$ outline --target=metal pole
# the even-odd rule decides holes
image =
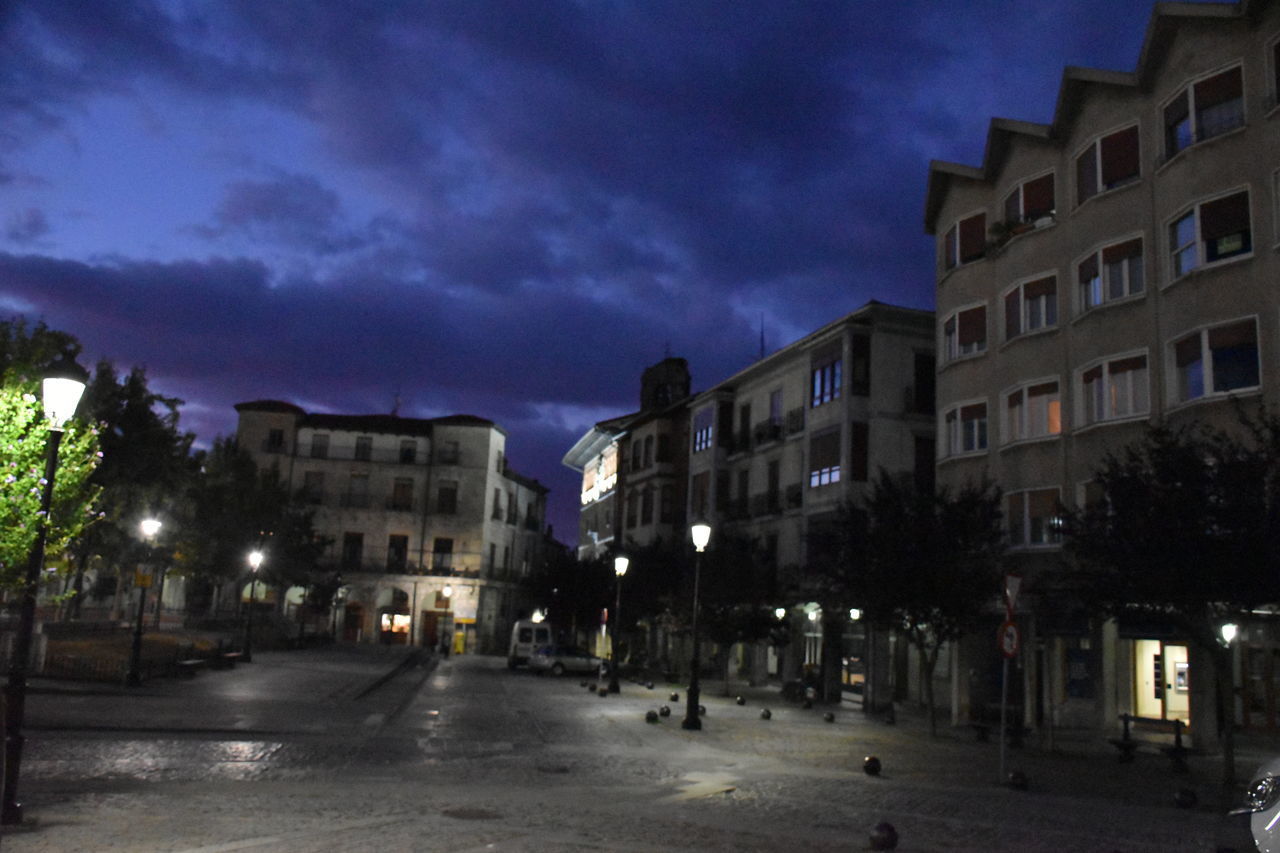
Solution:
[[[252,661],[252,637],[253,615],[256,603],[256,568],[251,577],[251,599],[247,617],[245,644],[242,660],[247,663]]]
[[[26,687],[34,626],[38,582],[43,565],[49,515],[57,465],[57,452],[62,436],[61,430],[52,430],[48,438],[44,483],[41,499],[41,512],[37,520],[36,538],[29,556],[22,596],[19,627],[12,649],[7,683],[5,689],[5,751],[3,803],[0,807],[0,824],[9,825],[20,823],[22,819],[22,805],[16,800],[24,740],[22,733],[25,708]]]
[[[142,642],[144,626],[145,607],[147,596],[147,586],[138,584],[139,596],[135,628],[133,634],[129,668],[126,681],[129,686],[140,686],[142,682],[140,670]]]
[[[618,660],[620,617],[621,585],[622,581],[621,575],[616,575],[616,603],[613,618],[612,641],[610,657],[610,678],[608,686],[608,693],[620,693],[620,686],[618,678]]]
[[[698,730],[702,729],[699,712],[700,687],[699,682],[700,658],[700,646],[698,628],[698,602],[701,556],[701,550],[695,553],[695,578],[693,596],[692,623],[691,621],[693,647],[692,654],[690,683],[686,698],[686,716],[681,725],[685,730]]]
[[[1006,779],[1006,715],[1008,690],[1009,658],[1005,656],[1002,666],[1002,692],[1000,710],[999,739],[999,783],[1003,784]]]

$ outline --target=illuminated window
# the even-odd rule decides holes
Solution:
[[[1201,266],[1252,252],[1249,198],[1249,192],[1243,191],[1197,204],[1173,221],[1169,228],[1172,279],[1176,279]]]
[[[1139,354],[1113,358],[1088,367],[1078,374],[1079,403],[1078,414],[1082,425],[1143,415],[1149,412],[1148,368],[1146,354]]]
[[[839,427],[813,434],[810,439],[810,488],[837,483],[841,477],[840,452],[841,435]]]
[[[987,405],[984,401],[957,406],[944,412],[943,419],[945,442],[943,449],[947,456],[982,451],[988,448]]]
[[[693,420],[693,452],[698,452],[706,450],[712,446],[714,434],[714,408],[706,407],[695,414]]]
[[[1144,288],[1143,246],[1141,237],[1105,247],[1082,260],[1077,267],[1078,293],[1081,310],[1089,310],[1105,303],[1119,300],[1142,293]]]
[[[1021,183],[1004,199],[1004,218],[1007,225],[1022,223],[1033,223],[1044,216],[1052,216],[1055,212],[1055,198],[1054,175],[1050,173]]]
[[[1006,496],[1006,514],[1010,545],[1016,547],[1056,546],[1062,542],[1062,518],[1058,487],[1012,492]]]
[[[1077,204],[1081,204],[1097,194],[1129,184],[1140,178],[1140,165],[1139,130],[1137,124],[1127,128],[1100,137],[1092,142],[1076,157]]]
[[[841,396],[843,380],[843,361],[842,342],[837,340],[814,351],[811,355],[811,407],[817,407],[837,399]]]
[[[986,213],[977,213],[961,219],[951,226],[944,235],[942,251],[945,269],[949,270],[959,265],[980,259],[985,255],[986,241]]]
[[[1057,435],[1061,432],[1061,406],[1058,380],[1030,383],[1005,394],[1005,442],[1011,442]]]
[[[1176,384],[1172,395],[1175,402],[1183,402],[1203,397],[1256,388],[1260,383],[1256,321],[1251,318],[1196,331],[1173,342],[1171,346],[1174,363],[1174,380]]]
[[[950,361],[966,356],[978,354],[985,351],[987,338],[986,305],[981,305],[960,310],[947,317],[943,324],[943,348],[945,360]]]
[[[1057,326],[1057,305],[1056,276],[1048,275],[1019,283],[1005,295],[1004,300],[1006,341],[1024,334]]]
[[[1244,104],[1241,66],[1237,66],[1228,70],[1197,81],[1178,93],[1164,108],[1165,156],[1170,158],[1191,145],[1220,135],[1244,124]]]

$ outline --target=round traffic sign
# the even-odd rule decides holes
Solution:
[[[1016,624],[1007,619],[1000,627],[998,633],[998,647],[1005,658],[1012,658],[1016,656],[1020,642],[1020,636]]]

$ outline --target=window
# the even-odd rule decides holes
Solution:
[[[393,534],[388,537],[387,560],[387,571],[401,573],[406,570],[408,553],[408,536]]]
[[[1143,252],[1141,237],[1104,247],[1087,257],[1077,265],[1079,302],[1082,311],[1097,307],[1103,304],[1139,294],[1144,291]]]
[[[1061,407],[1058,380],[1024,385],[1005,395],[1005,442],[1011,442],[1057,435],[1061,433]]]
[[[402,439],[400,445],[399,460],[401,464],[413,464],[416,460],[416,442],[412,439]]]
[[[459,461],[459,442],[455,441],[442,441],[437,452],[437,462],[440,464],[457,464]]]
[[[1183,402],[1203,397],[1258,387],[1260,383],[1256,321],[1251,318],[1196,331],[1175,341],[1172,345],[1175,386],[1173,396],[1175,402]]]
[[[769,423],[777,426],[781,426],[783,422],[783,397],[781,389],[776,389],[770,392],[769,399]],[[1280,181],[1280,173],[1277,173],[1277,180]]]
[[[1237,66],[1224,72],[1199,80],[1177,94],[1164,108],[1165,156],[1170,158],[1191,145],[1220,135],[1244,124],[1244,105],[1241,67]]]
[[[982,402],[957,406],[944,413],[945,452],[947,456],[986,450],[988,446],[987,413],[987,404]]]
[[[324,493],[324,472],[320,471],[304,471],[303,494],[303,498],[307,503],[318,504],[322,502]]]
[[[669,433],[661,433],[657,436],[656,455],[656,462],[661,463],[671,462],[671,445]]]
[[[707,518],[710,483],[710,472],[702,472],[691,477],[691,494],[690,509],[694,520],[701,520]]]
[[[496,454],[495,459],[495,471],[498,473],[503,473],[505,469],[505,463],[503,451],[499,450]]]
[[[361,566],[363,542],[363,534],[358,532],[345,532],[343,536],[342,555],[342,568],[349,570],[358,570]]]
[[[863,335],[855,335],[851,339],[850,378],[850,392],[855,395],[866,396],[870,394],[870,374],[871,346],[870,337]]]
[[[1091,143],[1076,158],[1077,205],[1102,192],[1123,186],[1138,180],[1140,176],[1139,126],[1134,125],[1101,137]]]
[[[313,434],[311,444],[311,458],[324,459],[328,457],[329,435],[325,434]]]
[[[372,437],[368,436],[357,436],[355,446],[354,459],[362,461],[370,461],[372,454]]]
[[[345,506],[353,508],[365,508],[369,506],[368,489],[369,478],[367,474],[354,474],[350,476],[348,493],[345,502]]]
[[[977,213],[964,218],[952,225],[944,235],[943,253],[945,269],[949,270],[959,265],[978,260],[984,256],[986,245],[986,213]]]
[[[432,570],[438,572],[445,572],[452,571],[454,566],[454,541],[450,538],[435,538],[433,542],[432,561]]]
[[[651,467],[653,461],[654,441],[654,437],[651,435],[645,437],[644,441],[643,462],[645,468]]]
[[[667,484],[660,487],[659,513],[659,520],[664,523],[669,523],[674,521],[675,506],[675,495],[674,486]]]
[[[506,522],[509,524],[515,524],[518,520],[518,506],[515,492],[507,492]]]
[[[652,524],[653,520],[654,504],[654,491],[652,486],[645,486],[642,492],[641,498],[640,525],[647,525]]]
[[[714,410],[709,406],[695,413],[693,421],[693,452],[699,452],[710,448],[713,442],[714,428]]]
[[[1062,523],[1058,488],[1045,488],[1010,493],[1006,497],[1010,544],[1015,547],[1050,546],[1060,544],[1062,537]]]
[[[268,436],[264,448],[266,452],[278,453],[282,451],[284,447],[284,433],[283,429],[269,429]]]
[[[495,520],[502,520],[502,497],[503,497],[501,489],[495,488],[494,490],[493,503],[491,518]]]
[[[440,482],[437,492],[437,512],[441,514],[456,514],[458,502],[458,484],[455,482]]]
[[[1057,307],[1056,276],[1050,275],[1017,284],[1004,297],[1006,341],[1024,334],[1057,326]]]
[[[412,478],[396,478],[393,482],[393,487],[389,502],[389,509],[405,511],[412,509],[412,499],[414,482]]]
[[[864,482],[868,480],[869,460],[869,428],[867,422],[852,422],[850,434],[850,478],[856,482]]]
[[[1086,368],[1078,374],[1078,416],[1082,425],[1142,415],[1149,413],[1148,367],[1146,354],[1113,358]]]
[[[838,340],[814,351],[811,355],[811,407],[817,407],[840,398],[842,383],[842,343]]]
[[[1055,214],[1055,198],[1054,175],[1050,173],[1021,183],[1004,199],[1004,219],[1006,224],[1032,223],[1041,218]]]
[[[949,316],[943,323],[943,347],[946,361],[950,361],[966,356],[984,352],[986,348],[986,306],[982,305],[961,310]]]
[[[642,442],[637,438],[633,437],[631,447],[631,471],[639,471],[642,467]]]
[[[639,496],[637,492],[633,491],[627,494],[625,507],[626,511],[626,524],[627,528],[634,528],[636,525],[639,501]]]
[[[840,482],[840,461],[840,431],[838,427],[814,434],[810,439],[810,486],[811,488]]]
[[[1252,249],[1248,190],[1199,203],[1176,219],[1169,227],[1172,278],[1176,279],[1201,266],[1249,253]]]

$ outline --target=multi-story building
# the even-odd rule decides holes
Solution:
[[[597,423],[564,455],[563,464],[583,474],[578,551],[580,559],[604,556],[611,551],[684,540],[687,418],[690,377],[686,360],[668,357],[644,371],[641,382],[641,405],[638,411]]]
[[[804,635],[805,643],[790,643],[791,657],[783,661],[782,675],[794,677],[800,664],[817,664],[821,656],[821,620],[816,618],[817,603],[807,601],[806,564],[821,555],[811,553],[811,543],[836,519],[839,507],[863,500],[877,470],[912,473],[922,485],[932,488],[934,464],[934,314],[872,302],[762,359],[690,399],[689,518],[756,544],[779,604],[792,607],[794,634]]]
[[[1158,4],[1136,68],[1132,73],[1067,68],[1051,125],[994,119],[981,166],[932,163],[925,212],[926,231],[937,238],[939,482],[953,486],[989,474],[1004,488],[1011,562],[1023,571],[1023,653],[1018,659],[1018,702],[1028,725],[1114,725],[1118,713],[1190,721],[1193,734],[1216,731],[1212,685],[1193,674],[1210,669],[1193,646],[1166,626],[1099,620],[1061,610],[1035,591],[1047,588],[1060,553],[1059,506],[1081,506],[1103,455],[1141,438],[1148,423],[1232,425],[1234,397],[1280,402],[1280,289],[1280,108],[1280,3],[1248,0],[1234,4]],[[1250,685],[1238,721],[1248,726],[1280,724],[1280,669],[1271,662],[1272,630],[1256,626],[1245,640],[1242,677]],[[954,659],[953,717],[961,718],[999,694],[996,647],[985,634]]]
[[[506,433],[492,421],[466,414],[420,420],[390,415],[341,415],[308,413],[291,403],[267,400],[239,404],[238,442],[261,467],[275,466],[293,491],[315,506],[315,531],[331,543],[319,569],[342,575],[342,636],[350,641],[407,643],[428,646],[450,640],[457,651],[501,652],[522,601],[521,582],[539,561],[543,545],[547,488],[510,470],[505,457]]]

